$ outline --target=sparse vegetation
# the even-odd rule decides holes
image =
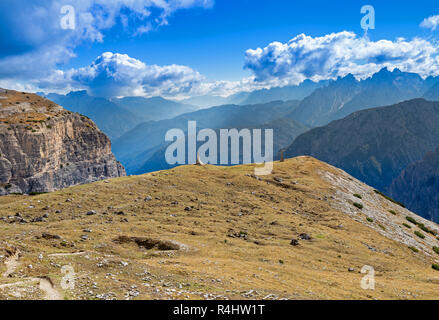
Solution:
[[[409,229],[411,229],[411,226],[405,223],[403,223],[403,226]]]
[[[434,231],[426,227],[424,224],[418,223],[418,227],[425,232],[426,232],[435,236],[436,236],[437,233]]]
[[[362,199],[362,196],[359,194],[354,194],[353,196],[357,198]]]
[[[432,268],[435,270],[439,271],[439,265],[437,264],[432,264]]]
[[[425,239],[425,235],[418,231],[415,231],[414,234],[420,238],[423,239]]]
[[[439,247],[434,246],[433,249],[434,252],[438,254],[439,254]]]
[[[360,209],[360,210],[364,208],[365,207],[361,204],[356,202],[352,204],[357,208]]]
[[[137,291],[136,299],[182,299],[202,299],[207,294],[222,295],[232,299],[243,299],[241,292],[256,288],[261,294],[253,293],[256,300],[272,292],[281,298],[309,298],[309,290],[319,293],[319,297],[332,299],[365,298],[371,293],[362,289],[356,281],[347,281],[340,286],[340,273],[328,272],[344,266],[359,270],[360,257],[371,257],[380,269],[380,280],[392,286],[376,292],[378,298],[395,299],[395,292],[406,290],[419,293],[419,298],[427,298],[436,295],[437,285],[425,280],[435,276],[435,271],[430,269],[421,258],[422,250],[416,255],[405,249],[407,245],[399,244],[381,233],[378,222],[390,228],[382,219],[393,220],[386,208],[378,207],[381,218],[369,219],[377,224],[367,225],[365,214],[354,209],[350,202],[345,203],[344,211],[352,211],[365,222],[360,224],[328,202],[324,219],[314,219],[312,225],[306,214],[289,214],[285,212],[320,212],[322,204],[315,198],[332,194],[333,188],[317,174],[329,167],[314,160],[291,160],[276,165],[275,169],[284,172],[292,179],[302,181],[304,192],[293,190],[279,192],[280,186],[246,178],[246,174],[253,174],[253,166],[224,167],[206,166],[186,166],[159,173],[128,177],[74,187],[32,198],[25,196],[0,197],[0,217],[14,216],[18,211],[29,223],[23,224],[0,221],[2,237],[21,249],[22,255],[19,263],[20,277],[0,279],[0,285],[30,277],[50,275],[57,282],[55,287],[62,291],[59,282],[61,277],[59,265],[71,264],[81,276],[76,287],[69,295],[74,298],[95,299],[97,295],[113,292],[116,299],[125,299],[128,292]],[[178,252],[160,252],[156,249],[146,250],[150,242],[140,237],[150,236],[160,241],[156,248],[164,241],[177,242],[186,246]],[[319,240],[309,242],[299,239],[301,245],[293,247],[288,240],[304,232]],[[248,242],[233,238],[224,239],[231,230],[239,235],[250,235]],[[53,253],[83,251],[84,255],[49,257]],[[37,239],[42,232],[59,235],[61,239]],[[322,285],[321,277],[311,277],[314,267],[321,273],[322,267],[326,283]],[[254,193],[273,197],[257,197],[249,192],[241,192],[244,182]],[[372,247],[375,242],[381,250],[387,249],[395,254],[383,254]],[[50,216],[42,222],[30,222],[46,213]],[[114,242],[120,236],[128,237],[128,241]],[[142,200],[149,195],[155,200],[147,203]],[[183,296],[177,294],[181,287],[186,291]],[[238,215],[243,209],[253,214]],[[233,194],[233,201],[222,201]],[[96,214],[86,215],[88,210],[95,210]],[[279,281],[280,268],[285,277]],[[193,207],[193,211],[184,211],[184,207]],[[0,289],[0,299],[7,295]],[[301,172],[307,171],[305,180]],[[95,281],[97,290],[91,288]],[[399,270],[411,270],[407,274]],[[38,259],[40,252],[44,259]],[[142,286],[146,282],[152,286]]]
[[[374,220],[372,218],[368,217],[366,219],[367,221],[372,223]]]
[[[420,251],[415,247],[411,246],[407,247],[414,252],[417,253]]]
[[[397,215],[397,213],[393,210],[389,210],[389,214],[390,213],[393,215]]]
[[[418,225],[418,222],[413,218],[409,216],[408,217],[407,215],[406,220],[415,225]]]
[[[396,201],[390,197],[377,190],[374,190],[375,193],[394,203],[404,208],[405,208],[405,205],[397,201]]]

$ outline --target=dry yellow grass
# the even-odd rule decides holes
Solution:
[[[0,123],[11,124],[25,124],[32,125],[32,124],[46,121],[48,118],[56,116],[62,113],[68,113],[68,111],[63,110],[57,105],[51,101],[34,94],[24,92],[20,92],[12,90],[5,90],[0,92]]]
[[[405,245],[385,237],[365,224],[354,220],[336,209],[332,199],[334,187],[320,177],[322,172],[338,173],[335,169],[314,159],[302,157],[275,164],[273,174],[260,180],[253,178],[253,165],[232,167],[196,166],[184,166],[172,170],[79,186],[44,195],[0,197],[0,216],[10,216],[19,213],[28,221],[48,212],[49,216],[46,222],[19,224],[0,220],[1,248],[14,247],[21,252],[18,269],[8,278],[1,278],[0,285],[42,276],[49,277],[60,294],[66,299],[128,298],[139,299],[248,299],[434,299],[438,298],[439,273],[431,268],[433,258],[421,252],[415,253]],[[113,241],[120,236],[141,237],[167,241],[176,241],[187,246],[183,250],[173,251],[148,250],[133,243],[122,243]],[[29,284],[0,290],[0,299],[30,298],[44,298],[44,292]],[[374,266],[376,274],[376,290],[363,290],[359,284],[363,276],[360,271],[364,265]],[[63,275],[60,268],[70,264],[76,272],[75,290],[62,290],[60,283]],[[289,243],[304,232],[312,236],[312,241],[300,241],[300,246],[293,246]],[[41,239],[42,232],[58,235],[63,239]],[[68,256],[49,256],[53,254],[83,252]],[[0,274],[6,271],[6,266],[1,263]],[[97,211],[96,215],[86,215],[89,210]],[[82,235],[88,235],[88,240],[81,240]],[[83,232],[91,228],[91,233]],[[124,215],[114,214],[122,211]]]

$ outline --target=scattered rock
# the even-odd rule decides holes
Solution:
[[[41,222],[45,222],[45,218],[43,216],[41,217],[37,217],[32,219],[31,221],[32,223]]]
[[[292,239],[290,243],[290,245],[294,246],[298,246],[299,244],[299,240],[295,239]]]
[[[62,238],[58,235],[46,233],[42,233],[41,237],[44,239],[49,240],[57,239],[61,239]]]
[[[228,237],[233,238],[239,238],[244,240],[248,240],[248,233],[244,231],[239,232],[235,232],[232,230],[230,231],[229,232]]]
[[[312,237],[305,233],[301,233],[303,234],[300,234],[299,238],[302,240],[304,240],[308,241],[312,239]]]
[[[120,244],[134,242],[140,247],[144,248],[148,250],[155,249],[162,251],[171,251],[178,250],[182,249],[183,245],[173,241],[165,241],[147,238],[139,237],[134,237],[120,236],[113,241]]]

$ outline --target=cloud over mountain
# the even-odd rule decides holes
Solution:
[[[331,79],[350,74],[363,79],[386,67],[419,74],[423,76],[439,75],[439,47],[435,41],[420,38],[372,41],[366,37],[361,37],[352,32],[344,31],[317,37],[301,34],[286,43],[273,42],[262,48],[246,50],[244,67],[252,73],[239,81],[209,80],[188,65],[154,65],[123,54],[104,52],[93,61],[83,59],[78,63],[74,59],[87,46],[122,36],[137,37],[168,24],[170,18],[176,11],[195,7],[208,8],[213,6],[215,0],[34,0],[31,5],[26,0],[1,0],[0,5],[0,86],[26,91],[40,91],[65,93],[72,90],[88,90],[90,94],[103,97],[135,95],[185,98],[190,96],[213,95],[225,96],[242,91],[250,91],[288,85],[296,85],[307,79],[316,81]],[[76,20],[75,28],[67,31],[60,26],[63,16],[61,8],[67,4],[74,8]],[[430,16],[420,25],[434,30],[439,23],[439,16]],[[102,51],[110,50],[104,46]]]
[[[275,79],[291,83],[297,83],[307,79],[319,80],[328,79],[344,76],[350,73],[359,78],[366,78],[384,67],[388,67],[392,69],[396,67],[403,71],[418,73],[423,76],[439,75],[439,60],[438,56],[439,50],[436,44],[424,39],[416,38],[410,41],[400,37],[394,41],[386,40],[372,41],[365,37],[360,37],[352,32],[343,31],[343,32],[329,34],[321,37],[313,37],[302,34],[298,35],[287,43],[274,42],[263,48],[251,49],[247,50],[245,58],[245,67],[253,72],[257,81],[262,82]]]
[[[157,95],[168,96],[188,93],[197,86],[199,86],[204,79],[199,73],[186,66],[176,65],[161,66],[155,65],[148,65],[141,61],[122,54],[107,52],[97,58],[90,66],[70,71],[66,74],[71,80],[86,88],[88,88],[93,95],[105,97],[138,95],[159,96]]]

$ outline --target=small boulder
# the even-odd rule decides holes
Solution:
[[[307,235],[309,234],[303,233],[302,234],[301,233],[299,237],[301,240],[305,240],[308,241],[312,239],[311,236]]]

